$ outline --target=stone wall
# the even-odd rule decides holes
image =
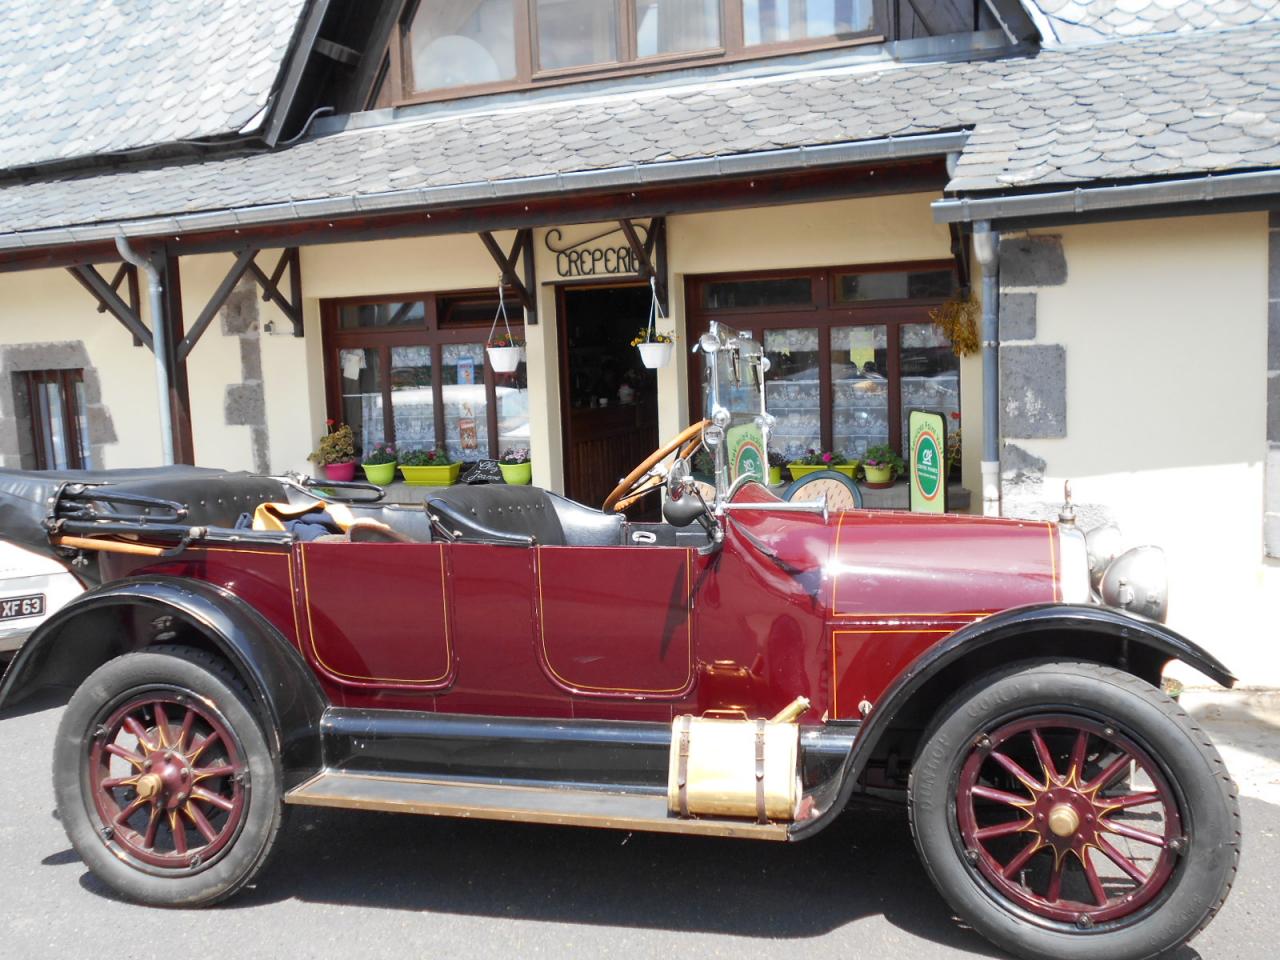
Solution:
[[[269,473],[271,468],[261,345],[260,314],[256,283],[251,279],[244,279],[228,298],[221,312],[222,334],[239,338],[241,382],[227,385],[224,401],[225,421],[229,426],[249,426],[254,470],[258,473]]]

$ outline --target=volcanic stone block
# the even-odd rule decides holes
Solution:
[[[1000,246],[1000,282],[1002,287],[1032,287],[1055,286],[1065,284],[1067,279],[1067,265],[1060,236],[1032,236],[1002,239]]]
[[[1037,295],[1033,293],[1001,293],[999,302],[1000,308],[1000,341],[1034,340],[1036,336],[1036,321]]]
[[[1008,438],[1061,438],[1066,436],[1067,422],[1066,363],[1065,348],[1060,345],[1005,346],[1000,352],[1001,436]]]

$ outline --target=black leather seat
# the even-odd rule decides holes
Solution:
[[[618,545],[622,543],[623,517],[606,515],[534,486],[483,485],[446,488],[428,498],[425,507],[433,522],[456,541],[508,543],[518,545]]]

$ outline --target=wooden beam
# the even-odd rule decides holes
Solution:
[[[526,307],[526,324],[531,326],[538,324],[538,314],[536,297],[537,283],[533,249],[533,230],[528,228],[518,231],[518,240],[523,267],[523,282],[531,301]]]
[[[746,209],[859,197],[940,192],[948,181],[943,158],[930,157],[864,165],[720,180],[712,191],[702,182],[568,195],[558,194],[499,203],[485,202],[454,207],[318,218],[162,236],[169,249],[184,255],[239,251],[250,242],[259,249],[459,234],[610,221],[685,213]],[[103,241],[71,246],[34,247],[0,252],[0,273],[118,260],[113,242]],[[1259,201],[1251,199],[1249,209],[1258,208]]]
[[[162,287],[162,317],[153,322],[162,322],[166,333],[164,357],[169,381],[169,403],[174,456],[175,464],[195,464],[195,457],[188,373],[185,355],[180,354],[180,344],[185,340],[179,258],[168,250],[161,248],[151,252],[150,257],[160,276]]]
[[[296,246],[286,250],[290,263],[290,300],[294,308],[294,312],[291,316],[295,338],[302,338],[304,334],[304,324],[300,250]]]
[[[247,271],[255,267],[254,259],[259,251],[254,248],[240,252],[231,268],[225,276],[187,334],[177,346],[177,356],[179,361],[185,361],[236,285]]]
[[[964,300],[969,295],[971,284],[970,236],[968,232],[961,229],[962,225],[954,222],[950,224],[951,251],[956,263],[959,297]]]
[[[149,349],[155,351],[151,331],[145,327],[136,311],[129,308],[110,285],[90,263],[67,267],[69,273],[97,299],[134,337]]]
[[[647,280],[651,278],[655,281],[655,291],[664,313],[668,312],[669,307],[667,299],[665,261],[665,218],[655,216],[651,221],[646,240],[642,243],[631,219],[622,217],[618,222],[638,265],[640,278]],[[662,265],[655,263],[655,251],[659,253]]]

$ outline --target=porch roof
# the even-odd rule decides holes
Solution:
[[[184,163],[175,161],[0,184],[0,250],[58,246],[106,238],[121,223],[131,235],[165,235],[254,224],[287,223],[308,216],[322,217],[420,210],[567,191],[677,181],[682,177],[710,179],[755,162],[777,171],[831,161],[867,143],[863,162],[915,154],[914,139],[948,131],[971,131],[947,191],[966,195],[1280,167],[1280,25],[1272,22],[1221,31],[1125,39],[982,62],[847,66],[745,80],[704,82],[546,103],[500,106],[350,129],[304,141],[286,149]]]
[[[111,0],[0,0],[0,22],[6,31],[0,53],[0,171],[136,150],[169,143],[248,132],[260,127],[283,64],[291,48],[307,0],[150,0],[144,4]]]

